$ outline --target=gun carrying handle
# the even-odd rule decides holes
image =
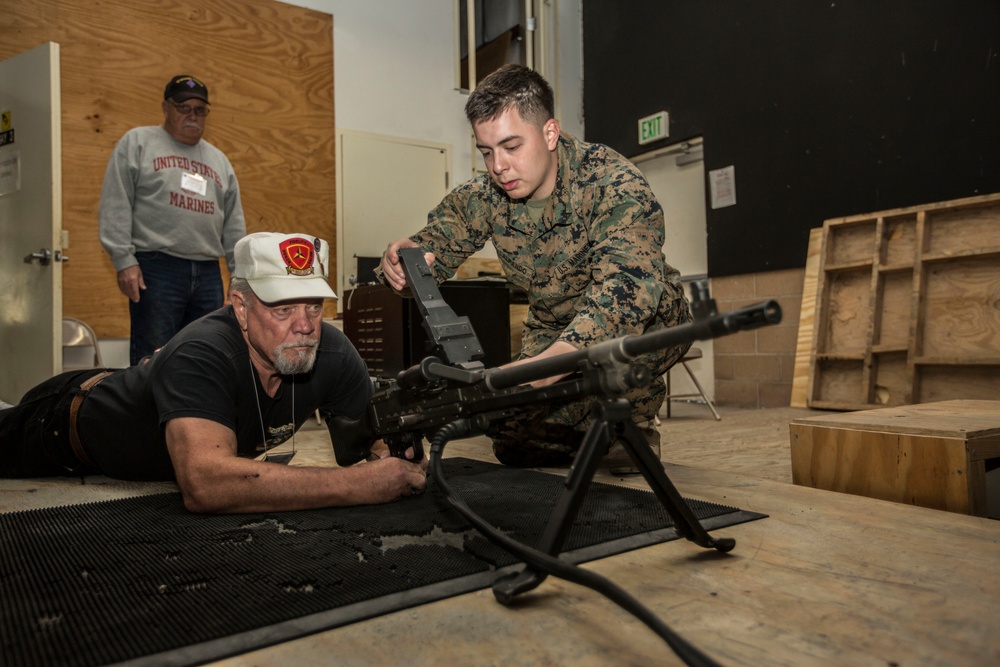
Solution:
[[[412,389],[426,384],[431,376],[429,375],[428,368],[429,364],[435,362],[440,362],[436,357],[425,357],[420,364],[412,366],[399,372],[397,375],[396,380],[399,386],[405,389]]]

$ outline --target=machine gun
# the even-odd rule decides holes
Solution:
[[[413,460],[423,459],[423,438],[430,440],[430,470],[433,478],[455,508],[486,537],[525,562],[525,569],[498,578],[492,586],[496,600],[508,605],[515,596],[538,586],[550,574],[594,589],[629,611],[659,635],[689,666],[717,664],[681,638],[629,594],[601,576],[558,558],[599,462],[615,440],[620,440],[670,517],[677,535],[704,547],[728,553],[735,545],[735,539],[711,537],[675,488],[632,418],[632,405],[621,395],[652,380],[650,370],[634,362],[639,355],[780,322],[782,309],[773,300],[719,315],[703,284],[693,284],[692,322],[649,333],[623,337],[570,353],[505,368],[486,369],[478,359],[484,354],[469,319],[457,316],[444,301],[419,248],[412,248],[399,251],[402,264],[435,353],[417,365],[400,373],[395,380],[381,380],[365,414],[358,420],[334,418],[331,432],[338,465],[351,465],[369,456],[373,441],[382,438],[394,456],[405,457],[406,449],[413,447]],[[491,422],[515,414],[529,406],[568,400],[588,395],[595,396],[590,423],[556,504],[535,548],[520,544],[478,517],[448,486],[441,463],[443,448],[450,439],[482,433]],[[566,378],[545,387],[531,387],[530,382],[568,374]]]
[[[622,337],[574,352],[506,368],[485,368],[479,360],[484,353],[469,319],[458,315],[445,303],[419,248],[400,250],[401,262],[434,352],[418,365],[402,371],[394,380],[375,378],[376,390],[365,414],[358,421],[339,417],[333,419],[333,443],[338,464],[346,467],[369,457],[371,445],[380,438],[387,444],[392,455],[405,458],[405,451],[412,446],[415,460],[423,459],[423,438],[430,440],[438,429],[457,420],[469,419],[471,432],[482,432],[491,422],[516,414],[527,406],[564,401],[583,396],[619,396],[629,389],[646,385],[653,379],[648,369],[633,362],[641,354],[780,322],[781,312],[777,302],[766,302],[719,315],[704,286],[693,284],[692,311],[695,319],[689,323],[650,333]],[[569,378],[545,387],[533,388],[527,383],[563,374],[572,374]]]

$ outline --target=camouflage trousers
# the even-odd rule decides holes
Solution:
[[[511,467],[563,467],[571,464],[591,421],[590,412],[597,397],[589,396],[582,399],[538,406],[532,409],[491,425],[486,434],[491,438],[493,451],[498,461]],[[650,445],[659,444],[659,433],[652,423],[664,400],[666,393],[664,374],[686,353],[689,344],[654,355],[646,355],[638,361],[652,369],[653,380],[649,385],[626,392],[623,397],[631,402],[633,418]]]

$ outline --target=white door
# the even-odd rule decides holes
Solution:
[[[62,337],[61,159],[60,49],[57,43],[47,43],[0,63],[0,226],[0,399],[14,404],[32,386],[60,371],[62,366]]]
[[[667,262],[677,269],[686,281],[704,278],[707,274],[707,227],[704,162],[698,158],[704,145],[699,143],[687,155],[676,148],[654,153],[647,158],[639,156],[633,160],[643,173],[664,210],[666,227],[664,249]],[[709,397],[714,400],[714,369],[712,340],[694,343],[703,353],[703,358],[687,363]],[[685,371],[678,365],[671,370],[671,393],[695,393],[697,390]]]
[[[417,232],[426,224],[428,212],[435,207],[449,190],[449,171],[450,151],[449,146],[356,132],[342,131],[338,135],[338,228],[341,234],[338,244],[338,293],[353,288],[357,274],[357,257],[380,257],[389,243]],[[343,310],[342,300],[338,307]]]

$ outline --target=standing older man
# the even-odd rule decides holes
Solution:
[[[237,178],[228,159],[220,150],[202,138],[210,109],[207,86],[188,74],[173,77],[166,85],[162,104],[163,126],[138,127],[127,132],[117,144],[107,166],[99,209],[99,237],[117,272],[118,289],[130,300],[131,333],[130,363],[134,365],[160,347],[188,323],[222,306],[224,293],[218,259],[224,255],[233,271],[233,247],[246,232]]]
[[[356,420],[365,410],[373,388],[364,362],[342,332],[322,320],[324,298],[336,298],[327,282],[329,245],[309,235],[256,233],[239,240],[235,249],[235,269],[227,306],[189,325],[143,364],[112,372],[91,371],[63,373],[31,390],[16,407],[0,411],[0,477],[101,474],[131,480],[176,480],[190,511],[224,513],[290,510],[387,502],[425,489],[427,459],[417,463],[390,456],[384,444],[377,443],[372,461],[347,468],[286,466],[268,459],[270,450],[290,437],[318,408],[329,420],[338,415]]]

